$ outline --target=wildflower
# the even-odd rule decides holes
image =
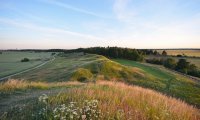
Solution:
[[[81,116],[83,120],[87,119],[86,118],[86,115],[83,115]]]

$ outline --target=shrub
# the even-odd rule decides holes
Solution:
[[[72,80],[77,80],[81,82],[83,82],[91,80],[93,77],[93,75],[90,71],[90,70],[84,68],[80,68],[74,72],[71,77]]]
[[[168,68],[173,69],[176,67],[176,63],[175,59],[169,58],[167,58],[164,62],[164,66]]]
[[[56,54],[57,53],[51,53],[52,56]]]
[[[23,62],[28,62],[31,61],[27,58],[24,58],[20,61]]]
[[[155,64],[162,65],[164,60],[162,59],[158,59],[154,58],[152,59],[147,59],[146,62],[148,63]]]

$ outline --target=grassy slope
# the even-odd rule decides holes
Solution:
[[[49,59],[51,57],[51,53],[47,53],[41,52],[43,53],[26,52],[3,52],[3,54],[0,54],[0,78],[4,76],[11,75],[9,74],[14,74],[14,73],[22,71],[35,66],[40,64],[44,62],[44,60]],[[25,58],[25,57],[30,59],[30,62],[21,62],[21,59]]]
[[[112,61],[102,56],[89,54],[88,55],[74,54],[65,54],[57,57],[55,61],[51,62],[40,68],[16,77],[15,78],[19,79],[23,79],[33,81],[45,81],[52,82],[73,80],[77,80],[81,77],[89,78],[91,72],[93,77],[89,80],[96,80],[100,79],[104,80],[125,81],[128,83],[138,85],[156,90],[179,98],[199,107],[200,107],[200,85],[195,82],[183,77],[176,74],[172,74],[172,73],[161,68],[150,67],[136,62],[124,60],[117,60],[117,62],[127,65],[136,67],[127,67]],[[80,68],[84,68],[84,71],[88,71],[86,72],[80,71]]]
[[[139,79],[139,78],[143,79],[144,75],[143,74],[140,70],[127,67],[121,65],[117,63],[113,62],[106,58],[102,56],[98,55],[94,55],[90,54],[86,55],[76,54],[62,54],[61,56],[57,56],[55,60],[52,62],[47,63],[46,65],[39,68],[35,70],[25,73],[22,75],[15,76],[14,78],[21,79],[39,81],[46,81],[50,82],[61,81],[68,81],[68,80],[77,78],[78,77],[73,75],[75,73],[81,68],[87,69],[94,75],[93,80],[98,79],[105,79],[109,80],[111,79],[124,80],[125,77],[127,81],[128,80],[132,80]],[[76,75],[78,75],[79,74],[75,74]]]
[[[153,65],[147,65],[139,63],[134,61],[118,59],[113,60],[115,61],[125,65],[130,66],[137,67],[143,70],[147,73],[153,75],[151,76],[155,77],[154,82],[150,81],[152,80],[146,80],[145,82],[141,81],[136,81],[135,84],[136,84],[147,87],[152,88],[159,91],[181,99],[187,101],[187,102],[197,106],[200,107],[200,84],[196,82],[177,74],[171,72],[167,70],[162,67],[157,66]]]
[[[198,110],[190,106],[179,100],[165,96],[157,92],[139,87],[133,86],[129,86],[122,83],[110,82],[100,81],[95,84],[85,84],[85,86],[72,88],[67,91],[49,97],[48,100],[47,107],[39,102],[35,98],[30,102],[26,103],[25,105],[19,106],[13,108],[2,116],[1,115],[2,119],[34,119],[41,118],[47,115],[48,119],[52,119],[53,115],[53,110],[61,105],[65,104],[67,106],[71,102],[76,102],[75,105],[81,107],[85,100],[98,100],[98,108],[101,112],[102,119],[115,119],[124,120],[131,119],[150,120],[148,119],[155,120],[159,119],[166,120],[196,120],[200,119],[200,115]],[[39,114],[45,107],[49,111],[43,115]],[[64,84],[60,83],[60,85],[68,87],[67,86],[71,84],[64,83]],[[23,85],[28,83],[26,82],[19,82],[18,85],[22,84]],[[44,83],[50,86],[56,86],[50,83]],[[32,82],[32,84],[39,85],[38,82]],[[80,85],[76,83],[75,85]]]

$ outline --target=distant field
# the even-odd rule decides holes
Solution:
[[[184,55],[182,54],[189,56],[194,57],[192,56],[199,57],[200,57],[200,50],[166,50],[167,54],[170,55],[176,55],[174,56],[179,55]],[[156,50],[161,54],[163,50]]]
[[[6,51],[8,52],[3,52],[3,54],[0,54],[0,78],[5,76],[19,72],[27,69],[38,65],[49,59],[51,57],[51,53],[43,52],[37,52],[39,53],[31,52],[12,52]],[[24,58],[28,58],[31,60],[28,62],[22,62],[20,61]]]

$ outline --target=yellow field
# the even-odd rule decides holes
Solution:
[[[167,54],[170,55],[180,55],[178,54],[182,55],[185,54],[183,55],[191,56],[200,57],[200,50],[166,50]],[[162,53],[162,51],[164,50],[157,50],[161,55]]]

